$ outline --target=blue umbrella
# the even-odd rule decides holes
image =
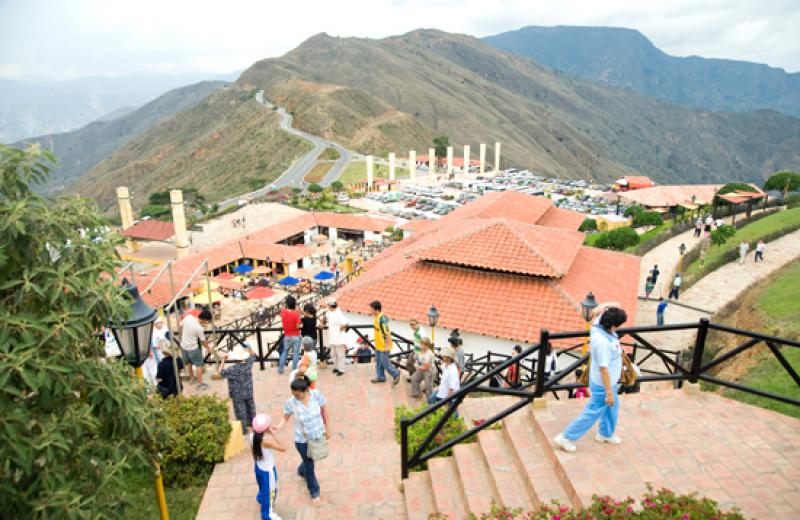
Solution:
[[[312,277],[317,280],[328,280],[334,278],[334,274],[328,271],[322,271],[318,273]]]
[[[299,283],[299,279],[290,276],[286,276],[286,277],[280,280],[279,284],[283,286],[293,286],[298,284]]]
[[[241,264],[235,268],[233,272],[240,273],[247,273],[253,270],[252,266],[248,264]]]

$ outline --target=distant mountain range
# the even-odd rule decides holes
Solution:
[[[117,148],[151,127],[174,114],[197,104],[226,83],[215,81],[208,81],[173,90],[135,110],[126,109],[125,113],[106,120],[94,122],[80,129],[69,132],[42,136],[14,143],[15,147],[21,147],[28,143],[40,143],[43,148],[51,151],[57,156],[59,163],[45,185],[38,187],[39,191],[49,193],[62,191],[70,184],[109,155]]]
[[[645,95],[656,97],[687,106],[716,111],[747,111],[770,109],[794,116],[800,116],[800,73],[787,73],[782,69],[756,63],[721,59],[709,59],[697,56],[683,57],[670,56],[657,48],[641,33],[631,29],[604,27],[542,27],[531,26],[483,38],[485,42],[499,49],[510,51],[529,58],[544,66],[583,78],[601,81],[609,85],[629,88]]]
[[[25,138],[74,130],[120,109],[137,107],[154,99],[169,90],[207,80],[233,81],[239,73],[221,74],[206,74],[194,73],[167,75],[132,75],[115,77],[93,76],[68,81],[28,82],[0,79],[0,143],[9,143]]]

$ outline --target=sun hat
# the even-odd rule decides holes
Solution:
[[[335,307],[337,306],[337,302],[335,298],[331,297],[332,298],[328,298],[326,302],[329,306]]]
[[[441,349],[441,354],[440,352],[441,357],[448,357],[452,359],[456,358],[455,350],[451,347],[450,346],[446,346]]]
[[[253,431],[257,433],[262,433],[266,431],[271,425],[271,417],[267,414],[257,414],[254,418],[252,424]]]
[[[250,357],[250,353],[246,350],[244,348],[241,344],[236,344],[227,356],[227,360],[232,361],[244,361]]]

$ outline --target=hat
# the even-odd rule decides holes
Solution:
[[[452,359],[456,358],[455,350],[452,347],[446,346],[442,348],[440,353],[441,357],[448,357]]]
[[[236,344],[227,356],[227,360],[232,361],[243,361],[249,358],[250,354],[249,352],[245,350],[241,344]]]
[[[162,353],[171,355],[173,354],[171,341],[167,339],[162,339],[157,342],[156,346],[159,348]]]
[[[335,307],[337,306],[337,302],[335,298],[331,297],[332,298],[328,298],[326,303],[330,306]]]
[[[257,433],[262,433],[266,431],[271,425],[271,417],[267,414],[257,414],[254,418],[252,424],[253,431]]]

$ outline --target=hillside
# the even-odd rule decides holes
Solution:
[[[254,179],[265,184],[282,173],[293,160],[310,149],[310,144],[279,129],[279,116],[256,101],[252,92],[224,88],[215,91],[195,106],[176,114],[146,131],[119,148],[69,187],[68,191],[94,197],[103,211],[110,211],[115,205],[115,186],[126,185],[135,193],[134,205],[137,210],[145,204],[150,193],[178,187],[195,187],[211,201],[218,200],[252,190],[248,183]]]
[[[755,63],[721,59],[707,59],[699,56],[681,57],[670,56],[656,47],[643,35],[636,30],[605,27],[538,27],[532,26],[483,38],[485,42],[499,49],[513,52],[532,59],[543,65],[572,75],[634,90],[642,94],[705,110],[732,111],[746,111],[769,109],[800,117],[800,73],[787,73],[782,69]]]
[[[117,148],[162,120],[180,111],[195,105],[225,83],[219,82],[202,82],[197,84],[172,90],[132,112],[128,111],[123,115],[102,121],[97,121],[75,131],[32,138],[13,144],[18,147],[35,142],[54,153],[59,158],[59,164],[45,184],[37,188],[41,192],[52,193],[60,191],[108,156]]]
[[[299,80],[320,85],[336,85],[364,91],[412,118],[435,134],[447,134],[454,145],[502,142],[505,162],[552,175],[609,180],[624,173],[643,172],[662,182],[716,182],[732,179],[756,180],[779,169],[800,167],[800,120],[768,111],[735,114],[700,112],[625,91],[555,73],[513,53],[501,51],[473,37],[421,29],[401,36],[375,40],[316,35],[282,57],[258,62],[244,72],[236,84],[241,88],[265,88],[271,97],[285,89],[286,81]],[[371,118],[359,118],[357,103],[352,97],[333,100],[329,94],[327,103],[337,106],[319,112],[315,98],[295,108],[298,126],[311,133],[326,132],[329,137],[347,142],[352,125],[364,130],[371,125]],[[339,131],[333,115],[339,111],[355,114],[346,131]],[[404,136],[408,141],[423,143],[427,138]],[[356,146],[357,151],[375,152],[365,146]]]

